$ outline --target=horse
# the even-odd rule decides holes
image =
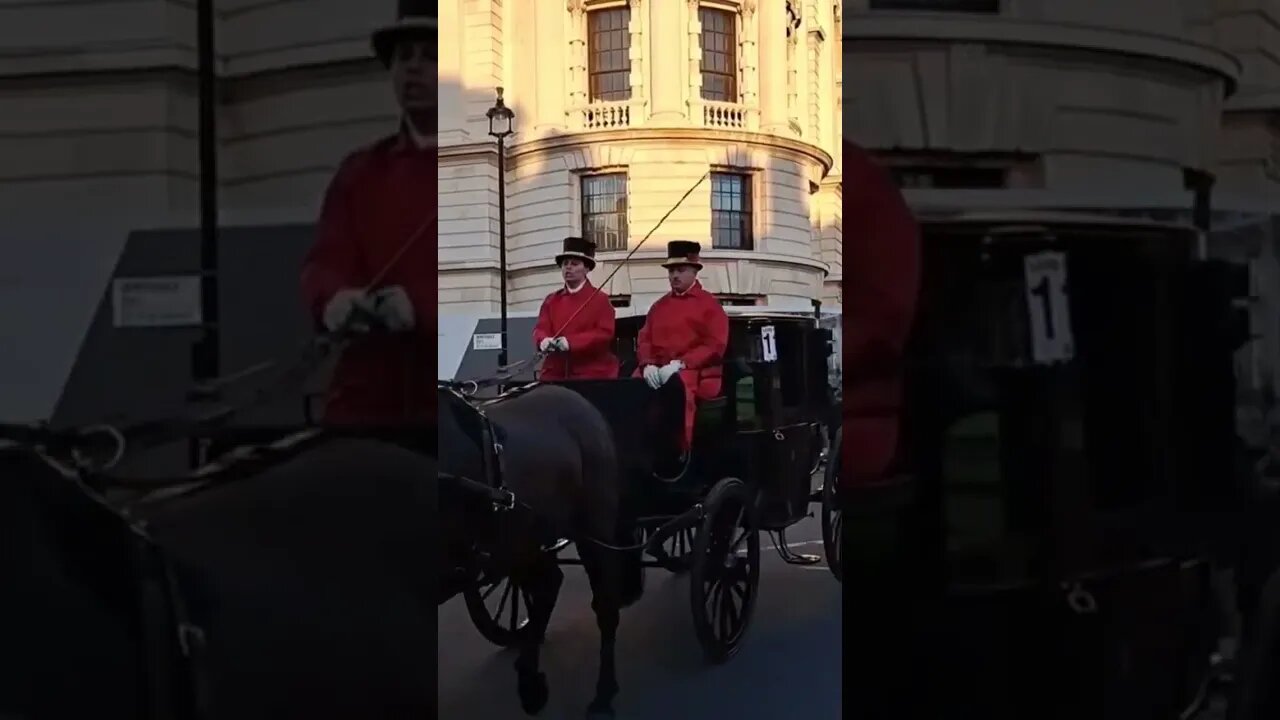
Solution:
[[[434,710],[435,618],[430,601],[437,595],[429,550],[436,540],[434,459],[397,443],[321,434],[276,464],[250,468],[239,477],[221,474],[199,490],[151,496],[120,513],[67,473],[60,473],[32,451],[8,451],[0,468],[0,525],[15,566],[2,568],[6,579],[15,578],[4,593],[17,610],[0,615],[4,651],[26,672],[0,674],[0,712],[33,718],[83,717],[158,720],[166,718],[235,718],[239,720],[332,717],[425,717]],[[146,603],[147,584],[138,582],[136,571],[144,558],[162,556],[173,580],[167,603]],[[180,630],[192,630],[201,641],[193,655],[183,652]],[[156,611],[173,608],[180,599],[184,615]]]
[[[151,638],[143,621],[143,588],[133,570],[147,542],[127,521],[76,481],[74,472],[64,472],[27,446],[5,445],[0,450],[0,572],[5,585],[0,594],[0,645],[10,670],[0,674],[0,717],[43,718],[101,718],[105,720],[157,720],[190,716],[191,700],[177,684],[164,682],[156,671],[164,667],[177,667],[177,634]]]
[[[520,640],[516,662],[518,692],[524,713],[536,716],[546,705],[550,695],[545,675],[539,669],[539,653],[564,577],[555,557],[543,549],[547,540],[562,536],[575,542],[592,590],[592,605],[601,639],[596,695],[588,707],[588,717],[614,717],[613,701],[619,691],[615,661],[615,644],[621,609],[632,605],[643,593],[643,571],[639,549],[622,550],[632,540],[625,520],[622,481],[612,430],[599,410],[575,391],[554,385],[533,385],[481,406],[464,396],[451,384],[438,383],[440,471],[442,478],[463,479],[470,487],[498,485],[512,494],[512,508],[495,515],[486,497],[478,503],[466,491],[441,492],[447,567],[470,567],[477,555],[489,556],[490,566],[529,593],[529,623]],[[442,599],[457,589],[450,587],[442,595]]]
[[[1262,587],[1255,616],[1247,625],[1240,652],[1239,679],[1228,713],[1229,720],[1261,720],[1280,717],[1280,569],[1275,569]]]

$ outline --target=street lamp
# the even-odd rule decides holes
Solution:
[[[503,88],[498,86],[496,104],[487,111],[489,126],[489,134],[497,139],[499,199],[499,257],[501,312],[500,319],[500,346],[498,360],[499,367],[507,365],[507,334],[508,329],[507,298],[506,228],[505,213],[505,138],[511,134],[514,115],[513,111],[505,106],[503,99]]]

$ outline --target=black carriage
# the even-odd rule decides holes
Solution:
[[[924,696],[948,697],[948,710],[964,715],[1059,717],[1173,717],[1196,702],[1207,676],[1213,627],[1209,569],[1215,529],[1233,496],[1233,351],[1247,338],[1247,319],[1232,301],[1248,288],[1230,288],[1241,268],[1201,257],[1196,230],[1182,226],[1078,215],[965,213],[924,217],[923,282],[918,322],[909,357],[904,461],[916,480],[914,500],[898,523],[923,529],[898,547],[900,562],[914,568],[916,587],[945,588],[944,598],[926,617],[920,646],[939,670]]]
[[[720,397],[698,403],[691,452],[682,455],[678,444],[683,422],[683,392],[677,376],[656,391],[635,376],[635,342],[644,317],[619,318],[617,325],[621,376],[616,380],[583,380],[558,383],[579,392],[601,411],[613,429],[626,488],[624,504],[637,544],[647,544],[646,566],[691,575],[691,602],[697,634],[710,662],[723,662],[736,653],[753,613],[760,572],[760,531],[769,532],[784,561],[800,564],[820,563],[821,557],[795,554],[787,547],[786,530],[810,515],[810,503],[821,503],[828,564],[839,579],[839,518],[832,492],[838,446],[836,391],[830,383],[828,358],[833,354],[833,336],[812,313],[751,310],[730,312],[730,335]],[[502,646],[515,643],[526,619],[516,605],[522,593],[503,577],[483,580],[465,594],[472,618],[486,638]],[[813,477],[826,467],[816,491]],[[562,564],[578,564],[574,558],[561,558]],[[485,599],[500,597],[496,609]]]

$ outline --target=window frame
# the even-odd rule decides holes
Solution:
[[[699,67],[700,81],[699,96],[703,101],[740,104],[742,91],[739,75],[742,60],[740,56],[741,29],[740,14],[736,9],[710,4],[702,4],[698,6],[699,32]],[[708,33],[703,17],[703,11],[723,16],[727,22],[729,33],[713,32],[713,34],[728,38],[728,52],[709,50],[705,41]],[[708,75],[719,78],[728,78],[728,87],[727,99],[708,97],[706,79]],[[727,72],[707,70],[708,53],[727,57],[729,68]]]
[[[625,102],[631,100],[633,90],[630,77],[632,66],[630,55],[631,47],[631,9],[629,5],[623,4],[588,8],[586,12],[587,98],[589,103]],[[624,39],[621,47],[612,47],[598,52],[605,53],[624,53],[625,60],[623,69],[599,70],[599,57],[597,53],[597,37],[602,35],[621,32]],[[596,21],[605,14],[615,14],[623,16],[625,20],[621,28],[612,28],[602,31],[596,30]],[[596,81],[598,77],[622,76],[624,84],[624,90],[598,91]]]
[[[585,239],[596,241],[598,252],[628,251],[630,243],[630,184],[629,172],[625,167],[594,170],[577,174],[578,213],[579,235]],[[623,207],[620,212],[616,211],[588,213],[588,201],[593,198],[605,196],[603,193],[595,194],[588,194],[588,185],[593,180],[620,177],[623,181],[621,196]],[[620,236],[620,247],[614,247],[598,241],[588,223],[588,217],[601,217],[614,216],[621,215],[621,226],[618,231]]]
[[[748,251],[755,251],[756,191],[756,173],[746,168],[725,168],[712,168],[710,179],[709,209],[711,216],[709,232],[712,250]],[[717,194],[716,183],[717,176],[733,176],[741,179],[742,196],[745,200],[743,210],[715,210],[715,202]],[[744,217],[741,227],[742,235],[741,244],[734,246],[719,244],[716,221],[718,213],[736,213]]]

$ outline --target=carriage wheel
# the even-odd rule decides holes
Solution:
[[[531,599],[528,593],[506,576],[475,583],[463,592],[466,606],[473,623],[482,636],[499,647],[508,648],[517,645],[528,631],[529,615]]]
[[[754,503],[746,486],[737,478],[725,478],[714,486],[704,502],[706,513],[696,539],[692,557],[691,596],[695,630],[708,660],[713,663],[723,663],[736,654],[750,622],[756,603],[760,570],[760,538],[752,516]]]
[[[689,572],[692,562],[691,556],[696,543],[697,532],[695,528],[691,527],[681,531],[662,544],[661,549],[671,561],[668,568],[672,573],[679,575]]]
[[[823,484],[821,525],[824,549],[828,565],[838,582],[842,582],[842,563],[841,559],[842,535],[842,514],[838,500],[838,488],[839,476],[842,464],[842,430],[837,430],[829,455]]]

